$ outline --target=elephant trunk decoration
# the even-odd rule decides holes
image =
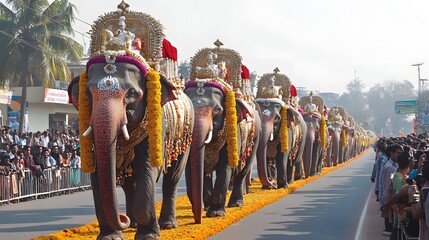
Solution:
[[[94,87],[90,87],[93,103],[97,104],[93,107],[93,111],[91,117],[91,128],[98,134],[94,134],[94,149],[96,153],[95,158],[98,174],[98,182],[101,183],[100,188],[100,193],[102,197],[102,204],[109,226],[115,229],[122,230],[129,227],[130,223],[130,219],[125,215],[119,214],[116,193],[116,139],[121,133],[122,127],[126,127],[127,121],[125,107],[123,103],[125,94],[124,92],[107,94],[98,90]]]
[[[191,174],[190,182],[188,186],[191,186],[191,189],[188,188],[188,196],[192,196],[190,200],[192,204],[192,208],[194,215],[194,219],[196,223],[201,223],[203,203],[203,183],[204,163],[199,159],[204,159],[205,151],[205,144],[210,141],[211,141],[211,137],[209,136],[213,130],[212,127],[211,110],[207,108],[205,109],[200,109],[195,112],[195,118],[196,120],[194,124],[193,140],[191,145],[189,159],[190,171],[187,175]]]
[[[278,141],[279,130],[280,112],[278,109],[281,109],[281,106],[277,106],[277,111],[273,113],[266,109],[261,112],[261,123],[262,131],[258,148],[257,153],[257,163],[258,175],[262,185],[266,188],[275,188],[274,180],[276,173],[274,166],[268,166],[268,162],[267,151],[270,147],[270,153],[277,152],[276,149],[271,149],[277,147]],[[274,160],[275,156],[274,156],[269,157]],[[277,141],[273,142],[275,138]]]

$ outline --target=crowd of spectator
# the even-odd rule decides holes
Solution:
[[[391,240],[404,239],[425,239],[429,240],[429,200],[426,201],[429,190],[429,143],[426,137],[417,137],[413,135],[409,135],[405,137],[398,137],[380,138],[374,145],[374,149],[376,153],[374,168],[371,177],[371,181],[375,183],[375,193],[380,206],[381,217],[384,222],[384,227],[383,234],[389,236]]]
[[[0,130],[1,131],[0,140],[0,175],[10,176],[17,173],[20,181],[24,175],[24,170],[28,169],[32,172],[34,176],[40,179],[46,179],[45,173],[49,170],[52,170],[53,175],[59,175],[61,171],[67,168],[74,169],[80,169],[81,163],[79,151],[80,147],[78,135],[69,130],[61,132],[48,130],[41,132],[36,132],[24,133],[20,135],[14,130],[4,125]]]

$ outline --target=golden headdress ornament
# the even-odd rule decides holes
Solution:
[[[276,98],[286,103],[288,98],[289,99],[291,82],[287,75],[279,73],[280,71],[277,66],[273,71],[273,73],[264,74],[261,78],[258,83],[258,90],[255,98]]]

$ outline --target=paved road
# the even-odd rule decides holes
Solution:
[[[86,191],[71,194],[36,200],[3,206],[0,207],[0,240],[26,240],[44,235],[57,232],[67,228],[71,228],[78,227],[96,220],[92,193],[91,189]],[[118,199],[120,211],[125,213],[125,198],[122,189],[118,188]],[[178,195],[181,196],[186,194],[185,181],[183,177],[179,182]],[[157,185],[156,191],[157,201],[160,201],[162,197],[161,190],[161,180]]]
[[[381,235],[382,225],[382,220],[379,216],[378,206],[373,196],[372,184],[369,180],[374,154],[370,152],[359,159],[350,163],[344,167],[304,186],[293,193],[234,224],[210,239],[356,239],[388,239]],[[96,219],[93,206],[92,191],[87,191],[45,199],[19,203],[0,207],[0,240],[19,239],[25,240],[70,228],[77,227],[90,222]],[[118,189],[118,198],[121,211],[125,209],[123,191]],[[187,194],[183,177],[179,185],[179,196]],[[157,187],[157,197],[160,201],[160,183]],[[253,175],[257,175],[255,170]]]
[[[310,240],[339,239],[343,240],[374,239],[388,239],[381,234],[383,227],[383,221],[380,216],[379,207],[374,197],[373,190],[373,183],[369,181],[373,163],[374,153],[370,151],[359,159],[304,186],[293,193],[270,205],[265,207],[234,224],[216,235],[209,238],[210,240],[225,239],[251,239],[266,240],[283,239]]]

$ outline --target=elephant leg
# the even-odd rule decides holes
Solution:
[[[93,195],[97,219],[99,223],[100,233],[97,237],[97,240],[100,239],[124,239],[124,237],[121,231],[119,231],[115,230],[110,227],[109,226],[106,220],[106,217],[103,210],[100,190],[99,187],[99,180],[97,170],[92,174],[91,175],[91,186],[93,191]]]
[[[287,173],[287,177],[288,175],[287,180],[288,184],[294,183],[293,182],[296,177],[296,163],[294,163],[292,162],[290,166],[286,169],[288,170]]]
[[[189,152],[189,150],[177,158],[179,159],[171,163],[171,167],[169,167],[167,173],[164,175],[163,180],[162,188],[163,198],[161,210],[160,217],[158,221],[161,229],[169,229],[178,227],[178,224],[176,220],[176,205],[177,189],[178,183],[181,177],[186,166],[187,159]]]
[[[130,177],[126,177],[122,186],[122,188],[125,194],[126,206],[126,213],[128,217],[129,217],[131,222],[130,227],[133,228],[137,228],[137,223],[135,219],[134,214],[132,210],[134,204],[135,196],[135,178],[136,177],[132,176]]]
[[[280,151],[279,150],[276,157],[277,175],[277,187],[280,188],[286,188],[288,187],[287,176],[288,155],[287,153],[284,153]]]
[[[252,156],[253,154],[252,152],[252,155],[246,160],[246,164],[244,168],[234,176],[233,186],[231,195],[228,203],[228,207],[239,207],[243,205],[244,204],[243,197],[245,190],[246,192],[245,186],[246,188],[247,184],[243,184],[246,182],[244,181],[249,174],[250,174],[252,166],[253,166],[253,161],[256,156]]]
[[[220,160],[216,167],[216,179],[211,198],[211,203],[209,208],[207,212],[207,217],[211,217],[224,216],[226,215],[225,206],[226,196],[229,182],[231,178],[231,174],[232,170],[228,163],[226,146],[224,146],[220,153]]]
[[[212,177],[213,173],[209,174],[211,175],[205,175],[203,181],[203,195],[204,209],[206,212],[210,208],[211,202],[211,198],[213,190],[213,179]]]
[[[294,177],[293,179],[295,180],[299,180],[304,178],[303,167],[303,162],[302,158],[297,160],[293,167],[295,168],[294,173]]]
[[[142,153],[141,158],[138,158],[133,161],[133,171],[136,177],[136,198],[134,202],[133,209],[135,214],[135,218],[138,224],[135,240],[146,239],[157,239],[160,235],[160,228],[156,220],[155,199],[155,180],[159,169],[151,167],[148,154],[148,143],[146,139],[143,142],[136,146],[135,151],[137,153]]]

